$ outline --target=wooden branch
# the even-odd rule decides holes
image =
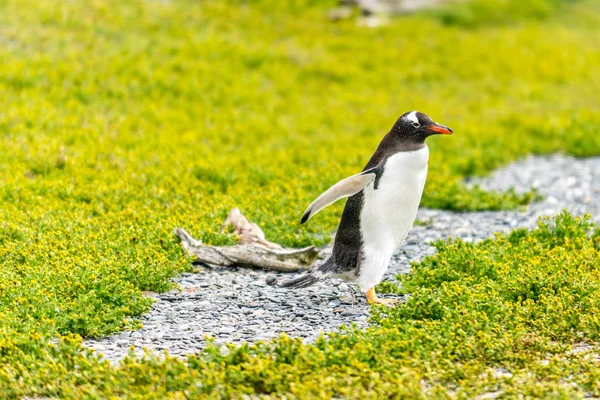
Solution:
[[[319,250],[313,246],[300,249],[285,249],[280,246],[265,239],[264,234],[258,225],[249,222],[238,209],[234,208],[229,215],[222,228],[233,224],[236,233],[240,239],[240,244],[229,246],[213,246],[203,245],[201,241],[195,239],[188,232],[181,228],[174,229],[174,234],[180,238],[183,248],[189,253],[197,257],[200,262],[218,266],[253,266],[281,272],[295,272],[302,268],[308,269],[319,255]]]
[[[271,242],[265,239],[264,233],[256,223],[251,223],[242,215],[240,210],[237,207],[232,209],[226,220],[221,227],[221,232],[230,225],[234,226],[235,233],[239,238],[240,244],[245,244],[262,247],[270,249],[283,249],[280,245]]]

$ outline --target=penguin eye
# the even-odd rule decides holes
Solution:
[[[412,122],[412,126],[415,128],[419,128],[420,127],[420,123],[418,122]]]

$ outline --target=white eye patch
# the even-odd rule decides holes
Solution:
[[[416,115],[417,111],[413,111],[408,114],[407,113],[406,119],[416,128],[420,127],[420,124],[418,119]]]

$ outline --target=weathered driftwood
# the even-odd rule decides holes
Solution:
[[[189,253],[197,257],[200,262],[211,265],[220,266],[248,266],[259,267],[274,271],[287,272],[294,272],[300,269],[310,267],[319,255],[318,249],[312,246],[301,249],[285,249],[277,244],[268,241],[264,238],[264,234],[258,225],[249,222],[238,209],[234,208],[223,225],[222,229],[231,224],[240,240],[240,244],[229,246],[213,246],[203,245],[201,241],[195,239],[188,232],[181,228],[174,229],[174,234],[181,239],[183,248]]]
[[[243,244],[262,247],[269,249],[283,249],[279,244],[273,243],[265,239],[264,233],[256,223],[251,223],[242,215],[240,210],[237,207],[232,209],[221,228],[222,231],[231,225],[235,228],[235,233],[239,238],[240,244],[245,245]]]

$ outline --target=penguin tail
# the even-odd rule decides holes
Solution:
[[[297,278],[290,280],[282,284],[281,287],[288,288],[305,288],[310,286],[316,283],[322,279],[320,279],[311,273],[307,273]]]
[[[329,259],[319,266],[312,269],[307,273],[299,277],[286,282],[281,285],[281,287],[288,288],[304,288],[312,285],[322,280],[326,279],[328,275],[328,271],[334,264],[333,259],[330,257]]]

